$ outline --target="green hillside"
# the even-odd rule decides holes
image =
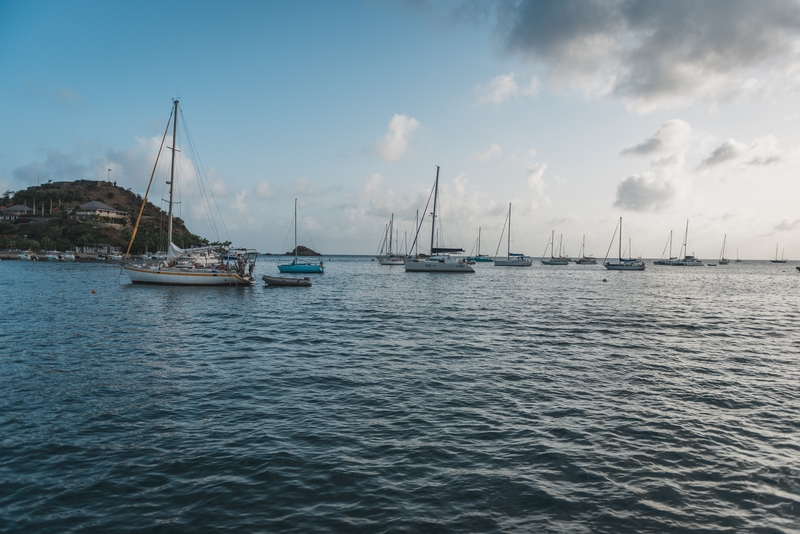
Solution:
[[[111,182],[88,180],[71,182],[57,182],[33,186],[16,192],[6,191],[0,199],[0,214],[6,214],[5,220],[0,220],[0,249],[73,250],[77,247],[88,247],[99,244],[108,244],[126,250],[142,203],[142,197]],[[137,254],[147,251],[166,250],[167,213],[148,201],[131,252]],[[173,229],[173,240],[179,247],[187,247],[193,244],[208,244],[208,240],[189,232],[180,218],[174,218]],[[89,216],[79,214],[81,205],[91,201],[99,201],[127,215],[117,217]],[[31,209],[35,206],[36,212],[9,220],[8,208],[17,205],[24,205]]]

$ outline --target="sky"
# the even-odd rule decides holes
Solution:
[[[439,165],[441,245],[472,250],[480,227],[483,253],[507,253],[500,238],[510,203],[512,207],[512,251],[541,256],[553,231],[568,253],[576,256],[584,234],[587,252],[601,258],[618,246],[611,242],[619,216],[635,257],[661,258],[671,230],[676,256],[689,221],[688,250],[704,259],[718,258],[726,234],[728,257],[771,259],[778,245],[788,259],[800,259],[800,3],[791,1],[643,1],[639,0],[425,1],[182,2],[178,1],[0,1],[0,189],[14,191],[51,180],[105,179],[144,194],[174,99],[178,98],[199,161],[190,160],[186,134],[179,141],[179,214],[194,233],[267,252],[288,252],[295,197],[300,211],[299,242],[327,254],[375,254],[392,213],[401,241],[413,232],[416,211],[423,212]],[[218,221],[214,228],[191,202],[204,175]],[[161,182],[150,197],[158,205],[167,194]],[[419,250],[429,247],[430,229],[427,217]]]

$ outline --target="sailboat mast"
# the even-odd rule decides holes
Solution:
[[[172,155],[169,186],[169,200],[168,223],[168,246],[172,243],[173,229],[173,205],[174,173],[177,148],[176,143],[176,137],[178,117],[178,108],[179,102],[177,99],[172,102],[174,102],[173,140],[172,149]]]
[[[508,259],[510,259],[510,251],[511,231],[511,203],[509,203],[509,212],[508,217],[509,221],[508,242]]]
[[[622,233],[622,217],[620,217],[619,225],[620,229],[619,244],[619,256],[620,262],[622,259],[622,255],[621,251],[622,251],[621,247]]]
[[[433,255],[434,244],[435,230],[436,210],[438,195],[438,186],[439,172],[440,168],[437,164],[436,169],[437,169],[436,174],[435,184],[434,191],[434,199],[432,217],[431,243],[431,249],[430,253]]]
[[[419,230],[419,211],[417,208],[415,216],[415,229],[417,229],[417,234]],[[414,243],[415,251],[415,256],[418,257],[418,240],[416,236],[413,245]]]
[[[554,258],[554,231],[555,230],[551,231],[551,259]]]
[[[683,244],[683,248],[684,256],[688,256],[688,248],[687,244],[688,240],[688,228],[689,222],[687,219],[687,221],[684,240]]]
[[[392,212],[389,227],[389,245],[388,254],[392,256],[392,249],[393,241],[392,243],[393,225],[393,214]]]
[[[297,243],[297,217],[296,219],[297,211],[297,199],[295,199],[294,216],[294,245],[295,259],[296,261],[298,256]]]

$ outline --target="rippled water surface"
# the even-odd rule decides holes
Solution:
[[[800,532],[800,275],[793,266],[756,262],[697,268],[648,267],[645,272],[608,272],[599,266],[504,268],[479,263],[473,275],[411,273],[362,258],[333,257],[311,288],[169,288],[132,286],[115,265],[0,261],[0,532],[157,532],[627,532]],[[278,275],[274,259],[261,258],[256,273]]]

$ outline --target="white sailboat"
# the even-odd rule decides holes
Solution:
[[[662,254],[661,259],[653,261],[654,265],[665,265],[667,266],[672,265],[673,261],[677,260],[677,257],[671,257],[672,249],[673,236],[673,232],[671,229],[669,236],[668,241]],[[669,247],[669,255],[666,260],[663,255],[667,252],[667,247]]]
[[[619,230],[619,263],[611,263],[604,260],[604,265],[608,270],[631,271],[643,271],[645,268],[645,263],[640,259],[626,258],[622,258],[622,217],[620,217],[617,227],[615,229],[615,234],[618,227]],[[629,247],[629,256],[631,256],[630,245]],[[611,243],[613,246],[613,235]],[[611,244],[608,249],[610,250]],[[608,257],[608,252],[606,258]]]
[[[718,264],[721,265],[728,265],[731,261],[725,257],[726,251],[726,246],[727,234],[725,234],[719,260],[718,259]]]
[[[504,259],[496,257],[494,261],[494,266],[505,266],[528,267],[532,266],[532,258],[518,253],[511,253],[511,219],[512,207],[510,202],[509,205],[509,209],[507,217],[508,227],[508,245],[507,258]],[[501,242],[503,237],[501,232]],[[498,250],[500,245],[498,244]]]
[[[431,237],[430,256],[426,258],[419,257],[405,261],[405,272],[439,272],[462,273],[474,273],[474,269],[468,264],[465,258],[461,259],[451,258],[450,253],[465,252],[460,248],[443,248],[434,246],[434,240],[436,233],[436,211],[438,199],[438,193],[439,167],[437,164],[436,169],[436,176],[433,191],[433,207],[431,229]],[[424,214],[417,229],[414,244],[416,244],[421,226],[424,219]]]
[[[390,220],[381,248],[380,254],[376,257],[381,265],[403,265],[405,261],[405,257],[393,252],[393,215],[392,213]],[[388,240],[388,248],[384,250],[384,248],[387,244]]]
[[[208,246],[184,250],[173,243],[173,198],[177,145],[178,99],[173,101],[174,107],[165,131],[155,164],[125,256],[125,261],[122,266],[133,284],[204,286],[243,286],[255,283],[253,276],[257,255],[256,251],[242,248],[229,250],[219,246]],[[133,261],[130,254],[142,216],[161,152],[171,123],[173,127],[172,146],[172,157],[170,171],[168,224],[167,242],[169,243],[167,256],[164,260],[150,261],[144,259],[138,262]],[[226,262],[222,257],[227,254],[231,259]]]
[[[557,256],[554,255],[554,229],[551,233],[551,237],[548,243],[551,249],[550,259],[542,259],[541,262],[544,265],[568,265],[570,262],[569,258],[562,255],[561,247],[563,238],[563,233],[561,236],[559,247],[559,255]],[[546,252],[547,245],[544,251]]]
[[[688,231],[689,221],[687,220],[684,240],[680,251],[679,252],[679,259],[682,253],[683,257],[680,259],[671,260],[669,265],[674,266],[684,266],[693,267],[704,266],[703,262],[699,260],[693,255],[688,255]]]
[[[299,259],[298,255],[297,234],[297,199],[295,199],[294,216],[293,224],[294,228],[294,258],[291,263],[278,265],[279,272],[284,273],[324,273],[324,266],[322,261],[316,262],[311,262]]]

